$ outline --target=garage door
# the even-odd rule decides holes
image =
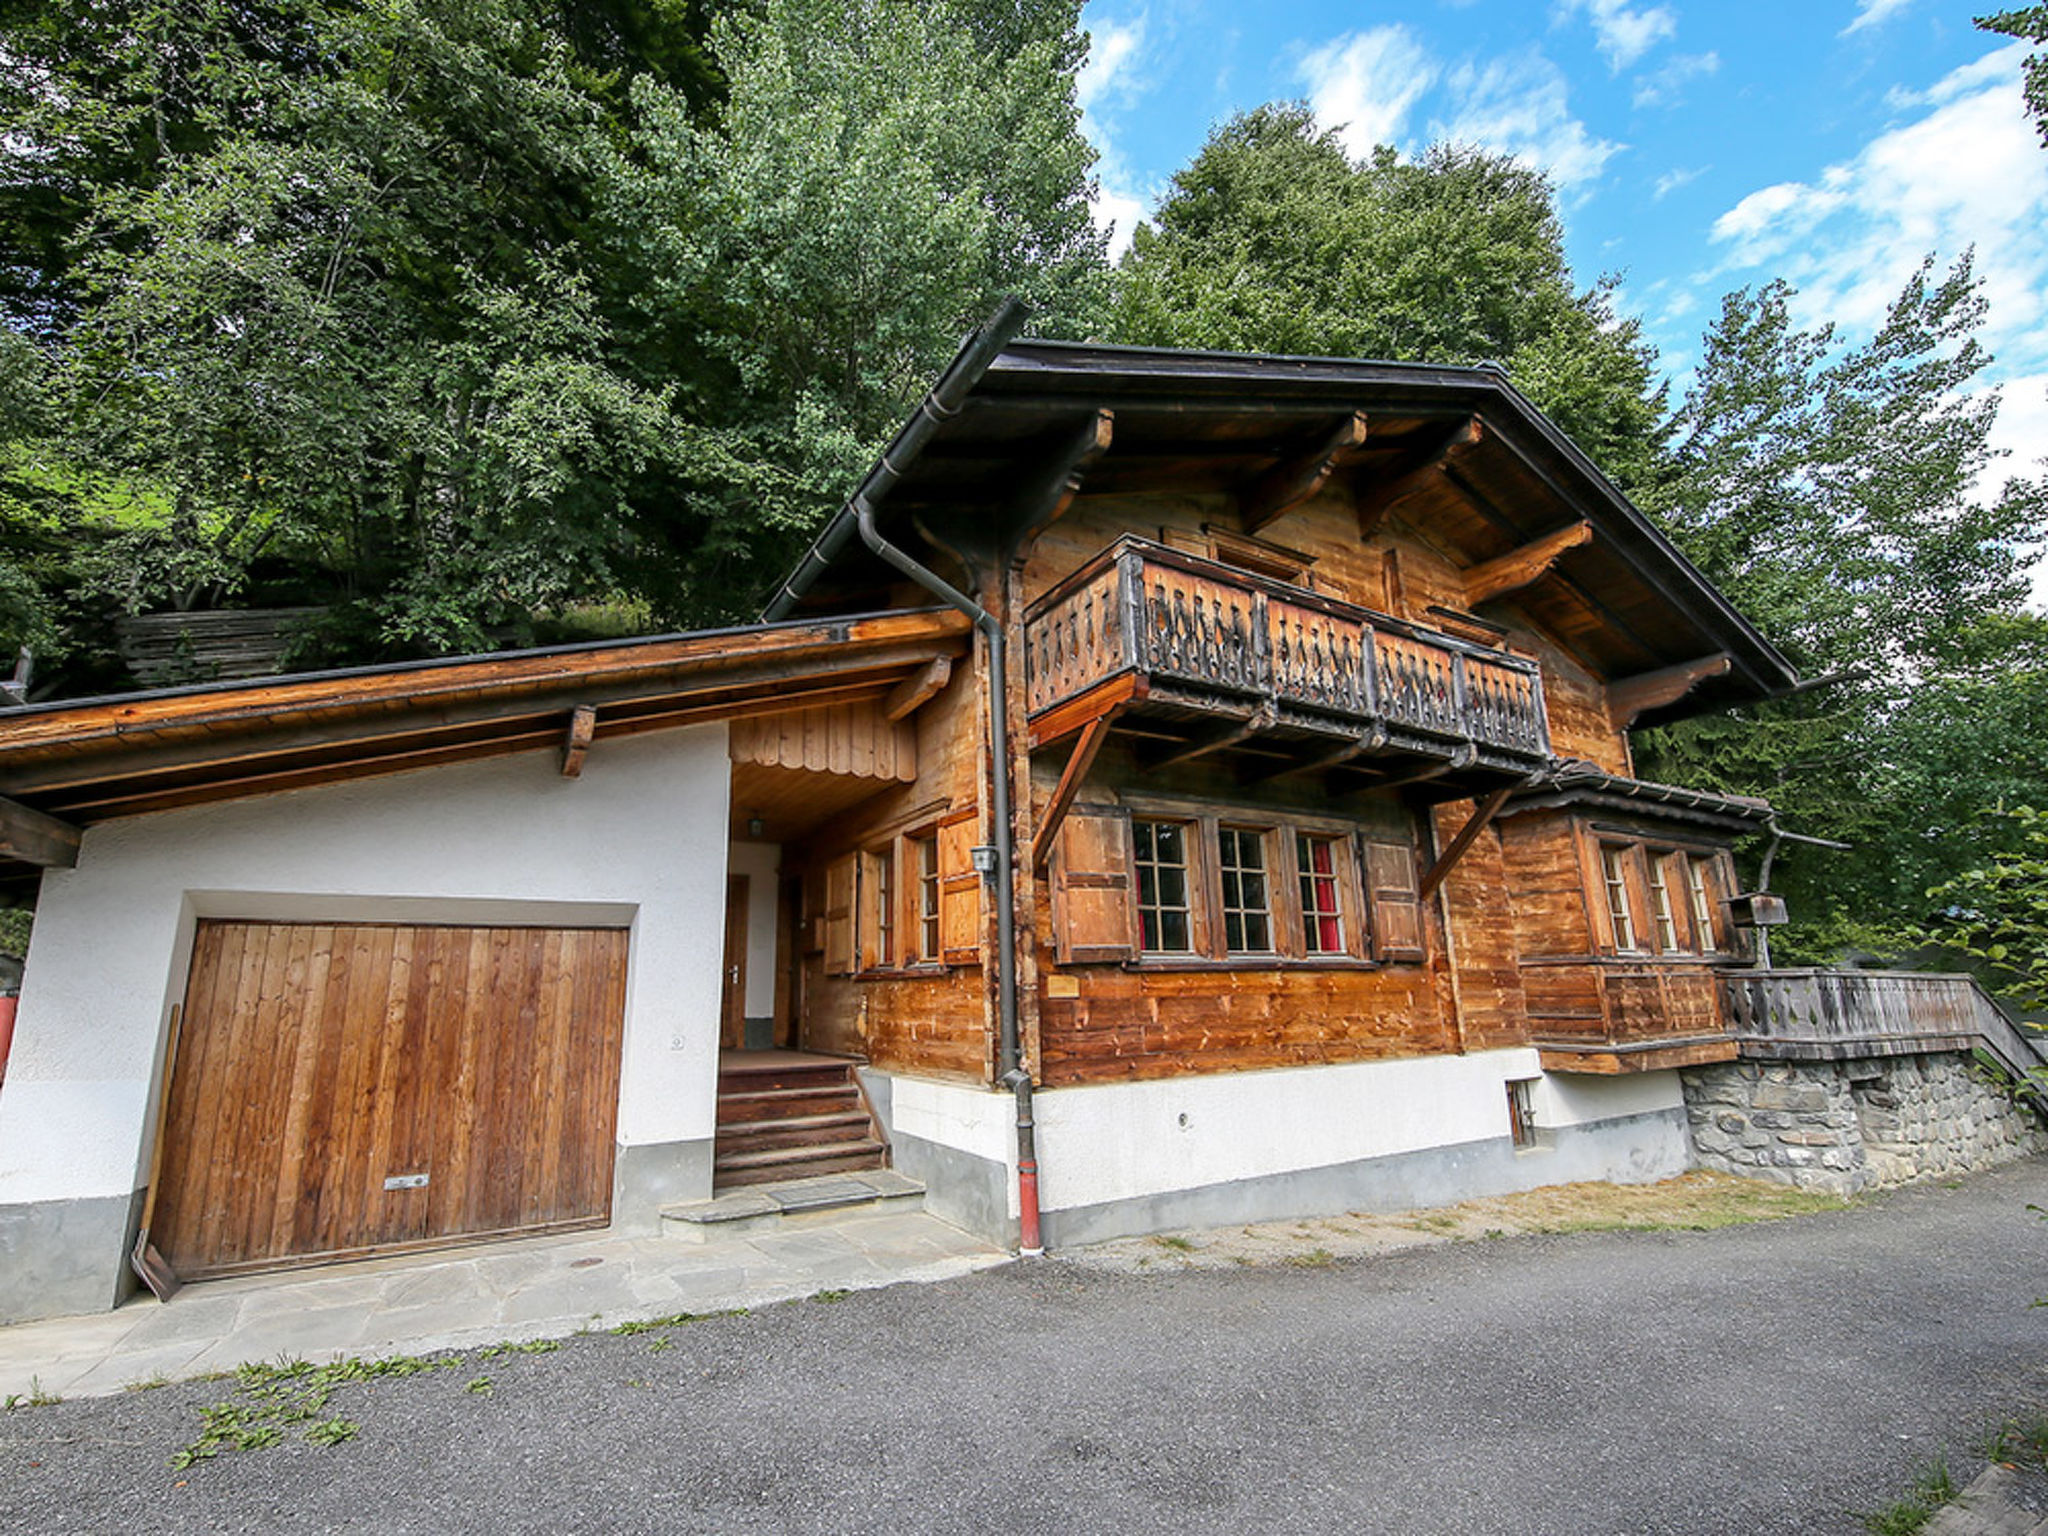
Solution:
[[[627,944],[624,930],[200,922],[166,1118],[151,1240],[178,1275],[188,1279],[459,1240],[599,1225],[609,1218]]]

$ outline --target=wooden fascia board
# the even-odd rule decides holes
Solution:
[[[709,633],[578,652],[518,655],[131,699],[117,699],[11,718],[0,716],[0,766],[44,749],[75,750],[95,741],[124,740],[156,731],[185,730],[226,731],[287,716],[319,717],[409,709],[438,700],[464,700],[522,690],[527,695],[603,690],[618,698],[684,691],[684,685],[721,686],[727,673],[756,671],[775,664],[800,667],[809,660],[827,668],[850,653],[928,646],[927,655],[958,652],[971,625],[965,617],[947,609]]]
[[[378,740],[421,730],[524,720],[583,702],[601,708],[703,698],[741,700],[753,692],[781,692],[804,683],[873,675],[893,683],[905,670],[961,650],[967,620],[949,615],[942,634],[920,638],[851,636],[847,624],[806,627],[840,632],[840,638],[756,651],[728,649],[685,666],[616,668],[517,677],[494,686],[469,679],[402,694],[344,698],[317,695],[264,710],[239,694],[235,706],[139,723],[93,718],[68,739],[45,730],[28,743],[0,723],[0,793],[22,793],[250,756]]]

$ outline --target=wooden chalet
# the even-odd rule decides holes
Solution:
[[[975,339],[751,628],[32,707],[0,715],[0,819],[14,870],[43,887],[15,1049],[0,1097],[0,1318],[110,1305],[134,1248],[185,1279],[562,1227],[716,1221],[720,1194],[887,1164],[948,1220],[1034,1247],[1192,1222],[1395,1205],[1584,1177],[1650,1177],[1691,1166],[1680,1073],[1737,1056],[1723,971],[1744,956],[1732,846],[1768,823],[1767,805],[1634,778],[1630,727],[1769,697],[1795,685],[1791,667],[1497,371],[1008,341]]]

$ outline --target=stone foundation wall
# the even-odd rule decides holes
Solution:
[[[1690,1133],[1700,1166],[1843,1194],[1989,1167],[2048,1148],[2048,1137],[2031,1113],[2016,1106],[1967,1053],[1947,1052],[1833,1062],[1742,1062],[1686,1069],[1682,1074]]]

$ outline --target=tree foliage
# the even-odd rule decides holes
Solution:
[[[2048,816],[2025,804],[1987,809],[1986,818],[2002,824],[2004,835],[1987,839],[1998,848],[1990,858],[1960,871],[1928,893],[1938,911],[1932,934],[1943,942],[1989,964],[2000,990],[2030,1010],[2048,1007]]]
[[[1978,18],[1976,24],[1982,29],[2037,43],[2048,44],[2048,4],[2009,10]],[[2024,91],[2027,105],[2041,133],[2044,145],[2048,145],[2048,50],[2028,55],[2024,68]]]
[[[1898,931],[1925,915],[1925,890],[1972,858],[1975,810],[2000,798],[2047,793],[2048,627],[2022,610],[2032,549],[2048,530],[2048,498],[2041,483],[2014,478],[1994,500],[1974,491],[1990,460],[1997,396],[1981,386],[1988,357],[1976,339],[1985,308],[1967,256],[1944,275],[1923,262],[1868,343],[1844,348],[1830,326],[1802,330],[1791,318],[1792,289],[1779,282],[1729,295],[1676,421],[1668,468],[1642,499],[1709,577],[1821,687],[1802,696],[1646,733],[1638,762],[1656,776],[1768,796],[1791,828],[1857,844],[1853,858],[1801,850],[1787,857],[1785,882],[1813,945],[1847,921]]]
[[[1266,106],[1219,126],[1135,238],[1120,269],[1112,327],[1124,342],[1451,363],[1501,362],[1519,386],[1621,484],[1638,485],[1654,470],[1661,400],[1652,380],[1653,355],[1634,322],[1615,315],[1609,282],[1575,288],[1551,188],[1541,174],[1485,151],[1436,145],[1411,161],[1384,147],[1362,162],[1351,159],[1332,132],[1319,131],[1305,105]]]

